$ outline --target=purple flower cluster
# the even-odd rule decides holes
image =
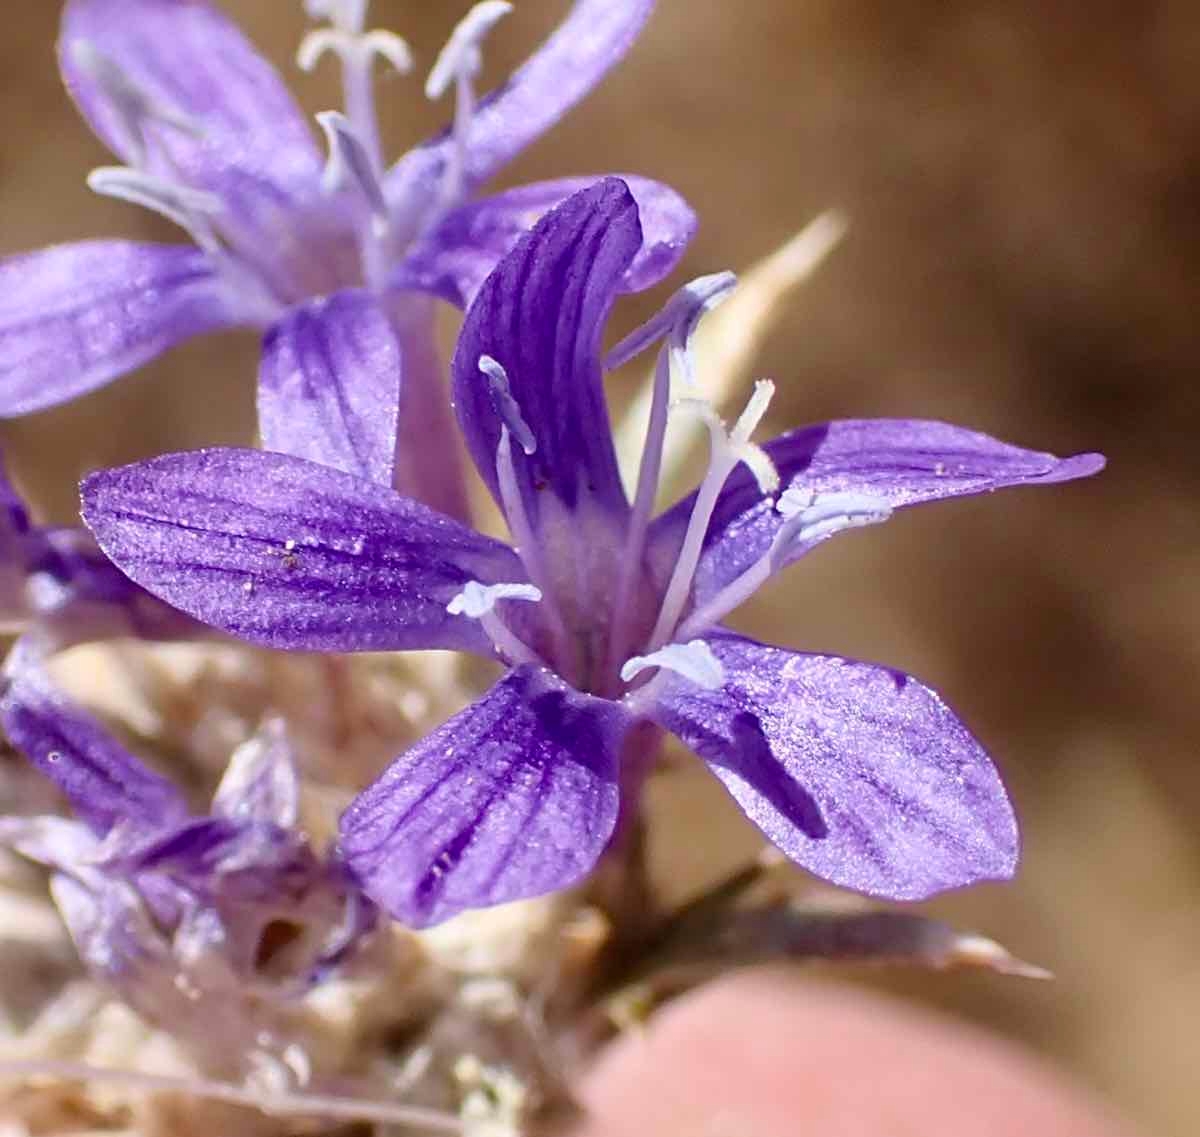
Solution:
[[[735,283],[727,273],[693,281],[605,358],[601,341],[620,294],[654,285],[675,265],[694,228],[690,209],[667,187],[636,178],[564,179],[477,198],[479,186],[558,118],[621,58],[652,10],[650,0],[579,0],[550,40],[497,93],[476,100],[481,40],[509,5],[483,2],[461,22],[430,75],[429,94],[457,91],[452,128],[384,169],[370,75],[377,57],[406,70],[408,51],[395,35],[364,30],[365,0],[308,0],[310,13],[330,21],[304,41],[302,65],[335,53],[342,61],[346,111],[318,116],[330,144],[326,163],[277,77],[214,8],[201,0],[69,0],[60,51],[65,78],[90,123],[127,165],[92,175],[93,187],[149,206],[181,223],[197,247],[101,242],[45,250],[0,265],[0,412],[20,414],[86,393],[187,336],[239,323],[265,329],[258,393],[262,447],[172,454],[90,476],[82,485],[83,516],[104,556],[73,533],[85,569],[53,570],[66,595],[82,580],[120,581],[118,604],[169,604],[173,619],[277,650],[323,652],[457,650],[501,662],[505,671],[483,696],[395,759],[343,814],[336,854],[316,856],[298,831],[295,774],[282,737],[272,731],[237,753],[209,814],[200,816],[52,688],[29,650],[14,655],[2,710],[8,737],[61,787],[79,818],[6,822],[4,839],[53,869],[57,899],[86,959],[110,980],[213,950],[244,983],[259,975],[267,930],[281,920],[297,928],[288,976],[307,982],[335,964],[368,928],[375,905],[415,928],[476,908],[560,890],[585,879],[611,844],[662,736],[672,733],[701,758],[767,839],[810,872],[852,890],[902,901],[1013,873],[1017,855],[1016,820],[995,769],[979,743],[933,690],[893,668],[759,643],[729,629],[726,618],[774,576],[830,538],[920,503],[1087,476],[1104,465],[1097,454],[1060,459],[936,421],[838,420],[754,441],[774,389],[761,381],[735,423],[724,423],[694,385],[693,330]],[[604,396],[604,371],[657,349],[649,430],[632,494],[619,472]],[[710,463],[697,491],[657,515],[666,426],[671,415],[698,415],[711,437]],[[9,492],[2,548],[14,608],[65,540],[33,527]],[[510,544],[470,527],[455,453],[461,439],[508,526]],[[432,296],[467,309],[446,387],[432,341]]]
[[[257,1028],[250,1006],[294,999],[344,961],[376,924],[377,911],[353,884],[337,858],[316,853],[298,830],[299,785],[293,757],[280,723],[271,723],[234,753],[207,814],[193,815],[176,786],[137,761],[97,722],[58,692],[35,659],[10,660],[12,677],[0,702],[0,720],[9,739],[63,792],[78,820],[53,816],[0,818],[0,843],[51,869],[51,893],[88,969],[149,1020],[163,1025],[214,1054],[246,1054]]]
[[[390,481],[458,513],[466,507],[455,470],[443,476],[448,426],[433,340],[431,296],[462,306],[531,220],[591,180],[577,177],[538,183],[479,198],[480,187],[571,108],[623,57],[654,8],[651,0],[579,0],[558,30],[499,90],[477,102],[474,90],[482,39],[510,5],[491,1],[478,5],[451,38],[428,85],[431,95],[454,85],[458,104],[452,128],[384,167],[371,80],[377,59],[404,72],[412,65],[400,37],[364,28],[367,5],[359,0],[309,0],[310,13],[331,22],[305,39],[299,61],[310,68],[330,54],[342,62],[346,111],[318,115],[329,144],[328,162],[278,74],[207,0],[67,0],[58,55],[65,84],[94,131],[125,165],[92,171],[91,188],[156,211],[184,229],[193,245],[94,240],[58,246],[0,262],[0,416],[20,415],[62,403],[98,388],[187,338],[240,325],[264,331],[258,414],[263,445]],[[672,189],[633,177],[648,236],[624,283],[634,290],[654,283],[672,268],[695,227],[691,211]],[[309,373],[327,353],[335,358],[332,376],[317,384]],[[421,481],[430,459],[440,476]]]
[[[786,854],[828,880],[869,893],[906,900],[1013,871],[1017,843],[1014,819],[1000,782],[981,747],[932,691],[895,670],[759,644],[724,629],[722,620],[768,578],[830,536],[920,502],[1081,476],[1100,468],[1096,456],[1060,460],[939,423],[854,420],[801,429],[759,447],[749,439],[770,391],[763,385],[731,430],[712,415],[713,461],[699,492],[652,519],[667,414],[671,355],[712,295],[712,280],[685,291],[618,358],[665,335],[652,423],[635,500],[629,503],[617,468],[602,390],[601,338],[610,308],[644,240],[636,201],[622,181],[610,178],[580,192],[545,216],[489,276],[468,312],[453,362],[454,408],[469,451],[509,525],[515,549],[370,480],[285,454],[222,449],[170,455],[92,476],[83,485],[84,516],[106,553],[139,584],[206,624],[275,649],[318,651],[452,649],[499,657],[510,669],[485,696],[395,761],[342,818],[342,854],[370,896],[407,924],[427,925],[463,910],[567,887],[591,871],[613,834],[620,810],[622,750],[647,722],[678,735],[705,760],[746,812]]]

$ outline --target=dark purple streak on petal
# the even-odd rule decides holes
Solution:
[[[617,761],[621,740],[632,721],[618,705],[578,694],[543,672],[524,667],[505,676],[486,695],[394,761],[380,779],[356,799],[342,819],[340,848],[350,869],[369,896],[398,919],[415,928],[439,922],[461,911],[548,893],[575,884],[591,870],[612,834],[618,811]]]
[[[722,689],[710,692],[680,680],[670,685],[653,717],[703,757],[750,819],[786,854],[818,877],[855,891],[896,900],[915,900],[982,880],[1010,878],[1015,869],[1018,847],[1015,818],[997,772],[978,742],[936,694],[911,677],[884,667],[833,657],[795,653],[734,636],[718,636],[709,641],[727,674]]]
[[[261,451],[219,449],[169,455],[90,476],[82,485],[83,515],[107,555],[136,582],[195,618],[236,636],[283,650],[353,651],[445,648],[490,653],[490,644],[475,621],[449,615],[444,608],[468,581],[521,581],[524,573],[516,556],[506,547],[382,486],[296,458]]]
[[[10,678],[0,702],[0,719],[11,743],[63,792],[77,815],[102,836],[118,823],[147,826],[167,824],[186,815],[186,805],[180,793],[167,779],[150,771],[128,752],[94,719],[57,690],[36,661],[9,663]]]

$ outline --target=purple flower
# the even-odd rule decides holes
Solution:
[[[547,43],[496,92],[476,103],[481,40],[510,5],[487,0],[462,21],[430,77],[431,97],[453,85],[458,103],[452,128],[384,168],[371,77],[377,59],[403,72],[411,66],[405,43],[391,33],[364,30],[365,0],[308,0],[309,13],[332,23],[307,37],[298,58],[308,68],[330,53],[342,62],[346,112],[318,115],[330,146],[327,164],[304,117],[273,69],[208,0],[68,0],[61,25],[60,63],[65,82],[88,122],[125,165],[97,170],[88,179],[93,189],[152,209],[182,226],[195,246],[104,240],[56,246],[0,263],[0,415],[19,415],[59,404],[98,388],[188,337],[241,324],[265,330],[258,406],[264,444],[410,489],[448,508],[461,509],[453,477],[445,477],[448,423],[433,339],[430,294],[464,306],[495,263],[538,215],[591,179],[547,181],[477,199],[480,186],[580,100],[629,49],[653,8],[653,0],[580,0]],[[648,237],[622,282],[629,289],[646,287],[670,271],[694,228],[694,215],[671,189],[634,178]],[[421,479],[432,455],[440,476]],[[344,387],[347,365],[357,378],[352,392]],[[404,410],[399,460],[395,437]]]
[[[25,502],[8,479],[0,461],[0,630],[23,633],[25,645],[46,654],[86,641],[134,636],[146,640],[176,640],[207,633],[207,629],[144,591],[125,576],[100,551],[90,533],[82,527],[40,526],[33,522]]]
[[[887,667],[763,645],[725,630],[720,621],[768,578],[827,538],[918,503],[1085,476],[1103,465],[1095,454],[1062,460],[938,422],[875,420],[834,422],[790,432],[759,448],[749,439],[771,393],[764,383],[731,430],[693,392],[678,412],[703,414],[713,435],[713,460],[699,492],[652,519],[674,359],[686,381],[690,329],[730,285],[726,276],[698,280],[609,358],[615,363],[665,337],[648,440],[632,504],[619,477],[603,396],[600,343],[610,308],[642,243],[637,204],[619,179],[580,192],[544,217],[491,274],[468,312],[454,360],[454,406],[471,455],[508,521],[512,548],[368,481],[277,454],[225,449],[172,455],[94,475],[83,484],[84,514],[106,552],[135,580],[198,618],[243,638],[277,648],[328,651],[446,648],[497,656],[511,668],[489,692],[395,761],[342,818],[341,851],[369,894],[400,920],[423,926],[461,911],[570,886],[591,870],[613,834],[620,806],[622,753],[656,725],[681,737],[708,765],[751,819],[795,862],[838,885],[894,899],[911,899],[1014,871],[1018,837],[1010,805],[986,753],[938,696],[916,680]]]
[[[9,683],[0,702],[0,720],[9,739],[63,792],[79,820],[53,816],[0,818],[0,842],[52,869],[51,891],[82,959],[92,973],[147,1018],[216,1054],[233,1043],[229,1032],[261,1025],[262,1016],[230,1010],[294,999],[347,958],[374,926],[377,910],[351,882],[338,860],[317,855],[298,826],[299,788],[291,752],[280,725],[274,722],[234,753],[207,815],[193,816],[177,787],[133,757],[96,722],[59,692],[35,662],[19,656],[8,661]],[[238,1039],[232,1055],[246,1054],[246,1039]]]

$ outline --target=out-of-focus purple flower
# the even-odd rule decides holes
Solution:
[[[342,60],[346,112],[318,115],[330,149],[327,163],[304,117],[274,70],[208,0],[68,0],[61,25],[60,62],[65,82],[92,128],[126,165],[93,171],[91,188],[151,209],[183,227],[195,247],[105,240],[57,246],[0,263],[0,415],[19,415],[55,405],[96,389],[188,337],[240,324],[265,330],[259,404],[263,444],[406,488],[448,508],[462,506],[453,474],[446,476],[448,414],[433,342],[431,295],[464,306],[495,263],[537,216],[590,179],[544,182],[479,198],[481,186],[584,96],[629,49],[653,8],[653,0],[578,0],[558,30],[503,87],[476,103],[482,39],[510,5],[487,0],[465,17],[430,75],[429,96],[456,89],[454,126],[386,169],[381,154],[372,83],[376,60],[406,72],[411,66],[407,46],[396,35],[363,29],[368,5],[358,0],[307,0],[310,14],[331,22],[305,39],[298,60],[309,69],[328,53]],[[644,210],[646,242],[624,276],[623,287],[644,288],[670,271],[695,227],[692,212],[671,189],[645,179],[630,179]],[[421,478],[432,462],[438,476]]]
[[[135,759],[99,724],[57,690],[35,660],[18,657],[9,661],[9,683],[0,702],[0,720],[10,741],[60,788],[78,820],[54,816],[0,818],[0,842],[52,870],[52,893],[88,971],[146,1017],[221,1060],[245,1056],[247,1041],[237,1033],[262,1027],[263,1016],[246,1008],[293,1000],[347,959],[375,925],[377,912],[335,858],[316,854],[298,825],[299,785],[282,725],[274,721],[234,753],[207,815],[194,816],[176,786]]]
[[[603,398],[600,344],[609,310],[642,243],[636,201],[616,178],[577,194],[543,218],[490,275],[468,313],[454,360],[454,405],[471,454],[507,519],[515,547],[495,541],[377,485],[289,457],[234,449],[177,454],[94,475],[83,484],[84,516],[108,554],[147,589],[231,634],[277,648],[327,651],[446,648],[496,655],[511,668],[488,693],[395,761],[343,816],[340,848],[368,893],[397,918],[421,926],[461,911],[569,886],[589,872],[613,834],[619,811],[621,754],[635,726],[651,722],[676,734],[704,759],[751,819],[792,859],[831,882],[870,894],[905,900],[1013,872],[1017,851],[1016,823],[996,771],[978,743],[933,690],[893,668],[768,646],[727,631],[720,621],[775,573],[839,531],[884,520],[903,507],[1017,485],[1054,483],[1095,473],[1104,462],[1094,454],[1061,460],[942,423],[901,420],[842,421],[796,430],[760,447],[750,440],[772,390],[761,383],[739,421],[728,429],[693,390],[678,411],[703,415],[712,434],[712,461],[698,492],[653,518],[674,359],[686,381],[690,330],[731,285],[728,275],[697,280],[609,358],[613,365],[664,338],[647,443],[632,503],[621,485]]]
[[[31,518],[25,502],[8,479],[0,459],[0,630],[24,635],[24,642],[47,654],[78,643],[113,638],[134,637],[149,640],[178,640],[209,633],[206,628],[141,589],[118,570],[100,551],[90,533],[82,527],[39,526]]]

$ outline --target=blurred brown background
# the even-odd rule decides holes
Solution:
[[[842,206],[854,221],[849,239],[815,281],[796,294],[758,369],[779,381],[775,426],[835,416],[910,415],[956,420],[1038,449],[1106,451],[1109,472],[1090,482],[929,508],[824,549],[741,616],[744,628],[785,643],[877,659],[910,669],[943,691],[994,750],[1023,816],[1027,849],[1019,882],[948,899],[936,907],[1058,972],[1053,986],[975,976],[898,977],[890,986],[956,1009],[1053,1055],[1155,1132],[1190,1137],[1200,1129],[1200,768],[1200,396],[1200,7],[1193,3],[1031,0],[925,3],[914,0],[666,0],[631,59],[594,97],[507,172],[506,183],[572,172],[635,171],[670,180],[696,204],[704,223],[684,271],[748,267],[824,207]],[[4,426],[0,434],[17,472],[49,511],[68,516],[77,472],[153,452],[249,437],[255,342],[248,335],[203,341],[75,406]],[[91,235],[171,235],[134,209],[89,196],[82,177],[108,157],[82,126],[58,84],[51,57],[58,5],[44,2],[11,14],[0,42],[0,253]],[[683,876],[696,881],[754,842],[747,826],[701,777],[671,784],[671,814],[707,837],[674,849]],[[467,2],[376,2],[373,22],[403,32],[426,67]],[[274,59],[288,68],[303,25],[293,0],[240,0],[229,5]],[[521,57],[567,6],[564,0],[525,0],[493,39],[488,71],[498,76]],[[381,99],[396,150],[441,122],[445,109],[425,106],[417,79],[388,81]],[[331,72],[297,84],[312,110],[332,103]],[[631,324],[656,298],[643,298],[619,314]]]

